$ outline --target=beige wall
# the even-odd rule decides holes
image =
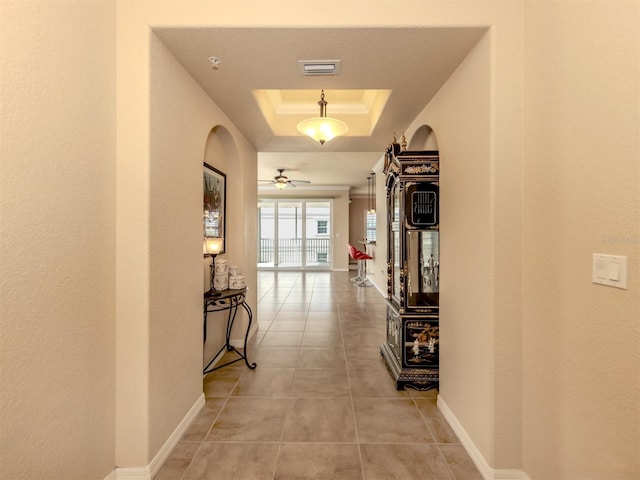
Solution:
[[[521,270],[522,217],[521,200],[521,122],[522,39],[521,34],[522,6],[515,2],[498,4],[488,2],[474,21],[492,27],[407,131],[410,145],[413,133],[429,124],[437,138],[441,162],[441,374],[440,400],[452,414],[468,447],[486,476],[509,475],[521,466],[522,444]]]
[[[368,252],[373,258],[368,265],[368,278],[384,297],[387,297],[387,237],[388,233],[387,226],[387,216],[386,179],[383,171],[384,161],[380,160],[374,167],[373,170],[375,174],[375,203],[377,226],[376,237],[377,235],[376,245],[368,245]]]
[[[202,242],[202,164],[204,160],[227,174],[227,227],[224,257],[239,265],[246,276],[249,287],[248,303],[255,307],[256,300],[255,205],[255,172],[256,152],[242,137],[228,119],[208,98],[155,36],[136,29],[150,77],[149,86],[130,81],[128,66],[137,60],[130,45],[135,43],[125,35],[119,38],[123,72],[119,88],[126,100],[119,104],[120,112],[130,109],[149,111],[148,120],[124,113],[126,120],[118,123],[122,131],[119,154],[122,178],[118,199],[124,233],[118,244],[120,257],[130,260],[119,264],[118,277],[123,307],[118,316],[118,395],[116,463],[133,467],[144,467],[152,460],[202,393]],[[142,161],[131,153],[148,148],[144,136],[133,136],[132,132],[148,130],[150,135],[148,161]],[[209,341],[222,341],[223,322],[210,322]],[[128,280],[145,267],[149,270],[148,278],[135,285]],[[142,175],[131,176],[131,166],[139,165]],[[236,323],[236,329],[246,328],[246,317]],[[144,209],[129,209],[130,203],[148,206]],[[127,238],[135,235],[137,243],[133,246]],[[131,260],[132,251],[138,252],[139,256]]]
[[[619,1],[530,3],[525,4],[525,36],[524,251],[523,319],[524,391],[524,467],[532,478],[599,479],[640,479],[640,171],[640,3]],[[628,256],[628,291],[591,284],[593,252]]]
[[[428,106],[418,117],[412,126],[411,133],[426,123],[431,126],[438,139],[440,158],[441,217],[440,222],[441,244],[441,370],[440,395],[455,415],[484,457],[490,464],[495,466],[496,442],[494,430],[497,421],[494,404],[496,400],[495,386],[496,380],[495,340],[496,314],[493,300],[496,253],[493,245],[496,236],[493,212],[493,191],[491,139],[491,78],[490,74],[491,34],[486,34]],[[512,442],[518,442],[520,431],[510,436]],[[517,465],[517,456],[512,462],[508,467]]]
[[[368,201],[367,197],[352,197],[349,206],[349,233],[348,242],[362,250],[362,244],[357,243],[362,241],[365,236],[365,228],[364,224],[365,212],[368,207]]]
[[[114,2],[2,2],[2,314],[2,469],[18,478],[104,478],[114,466],[146,467],[196,400],[202,378],[190,369],[199,367],[199,297],[202,292],[199,220],[187,215],[195,205],[206,138],[213,127],[226,130],[223,152],[237,151],[218,165],[230,176],[235,210],[244,220],[229,227],[229,235],[255,238],[255,154],[224,116],[202,94],[151,34],[152,25],[338,26],[485,25],[492,28],[407,132],[428,123],[436,132],[442,159],[442,297],[443,339],[441,396],[481,457],[488,478],[500,470],[524,468],[532,479],[637,478],[639,441],[639,273],[638,2],[402,1],[375,0],[325,3],[286,0],[239,5],[231,1],[118,2],[114,20]],[[629,256],[629,291],[591,285],[591,256],[595,252]],[[242,254],[247,275],[255,278],[255,243],[247,241],[228,251],[229,260]],[[342,244],[348,235],[348,194],[333,205],[343,224]],[[188,129],[165,115],[170,109],[193,124]],[[34,215],[32,190],[47,196]],[[170,338],[177,333],[184,343],[177,346]],[[46,226],[46,242],[37,240]]]
[[[640,306],[637,282],[640,245],[638,71],[639,4],[631,2],[601,2],[529,2],[526,11],[526,62],[521,66],[512,55],[524,47],[517,41],[505,42],[495,26],[412,125],[415,131],[422,123],[431,125],[438,137],[442,163],[442,370],[441,395],[488,464],[485,474],[521,467],[533,479],[637,478],[639,474],[640,394],[639,330]],[[627,292],[591,284],[591,253],[629,255],[630,287]],[[519,158],[520,114],[525,121],[524,164]],[[521,114],[518,103],[509,101],[522,95],[526,100]],[[524,78],[525,94],[512,79]],[[598,119],[598,135],[591,135],[594,119]],[[603,157],[608,159],[604,172],[600,167]]]
[[[115,4],[111,2],[1,2],[0,7],[0,30],[2,131],[0,189],[1,244],[0,263],[1,343],[0,476],[4,479],[102,479],[114,469],[115,367],[114,252],[115,222]]]
[[[490,476],[498,469],[522,468],[532,479],[635,478],[639,476],[640,427],[639,296],[637,282],[639,249],[639,107],[638,2],[610,2],[528,2],[525,12],[527,59],[522,67],[513,55],[524,47],[517,40],[505,41],[495,26],[412,125],[430,124],[438,137],[442,163],[442,397],[491,468],[483,470]],[[591,253],[629,255],[629,292],[591,285]],[[519,160],[517,139],[520,135],[519,103],[511,100],[524,96],[524,164]],[[499,121],[510,109],[513,122]],[[520,93],[517,78],[524,78],[524,95]]]
[[[150,114],[151,118],[150,223],[150,298],[149,357],[150,363],[149,408],[151,453],[157,452],[202,393],[202,285],[200,273],[202,269],[202,164],[206,155],[208,163],[227,174],[227,226],[224,258],[241,267],[250,285],[248,303],[255,306],[255,247],[247,254],[243,251],[245,242],[252,245],[255,238],[242,222],[244,217],[255,218],[255,205],[245,214],[244,193],[247,185],[255,191],[255,173],[243,174],[243,163],[255,164],[255,151],[231,127],[225,128],[230,122],[191,78],[157,38],[151,37],[151,51]],[[224,341],[224,321],[209,321],[208,342],[218,348]],[[238,315],[237,328],[245,324]]]

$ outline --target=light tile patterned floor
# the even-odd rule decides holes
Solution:
[[[256,316],[261,328],[249,348],[249,359],[258,363],[257,369],[249,370],[240,362],[208,374],[204,379],[206,405],[156,476],[156,480],[482,480],[481,475],[436,407],[437,392],[397,391],[380,355],[379,348],[385,337],[385,301],[376,289],[352,286],[347,272],[259,272]]]

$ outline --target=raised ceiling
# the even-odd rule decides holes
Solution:
[[[399,137],[437,92],[486,31],[480,27],[436,28],[211,28],[156,27],[154,31],[185,69],[259,152],[258,179],[274,177],[277,168],[285,168],[297,178],[311,181],[313,185],[347,185],[366,190],[366,177],[396,132]],[[326,92],[327,115],[341,119],[351,127],[347,135],[333,139],[323,146],[296,131],[297,122],[304,118],[319,115],[318,102],[322,88]],[[341,60],[339,74],[332,76],[304,76],[299,65],[300,60]],[[213,55],[223,61],[214,69],[208,59]]]
[[[367,136],[371,135],[378,122],[390,95],[391,90],[323,90],[319,92],[315,90],[254,90],[253,94],[265,120],[274,136],[298,136],[297,124],[307,118],[320,116],[320,107],[319,103],[321,92],[325,93],[328,102],[326,116],[338,118],[349,125],[347,136]]]

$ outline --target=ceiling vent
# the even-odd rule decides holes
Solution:
[[[299,67],[301,74],[306,76],[327,75],[337,75],[340,71],[341,60],[329,60],[311,61],[307,60],[305,61],[298,61]]]

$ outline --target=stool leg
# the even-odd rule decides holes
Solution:
[[[358,260],[358,270],[359,274],[357,278],[358,278],[356,285],[360,287],[369,287],[373,285],[368,279],[366,275],[366,260]]]
[[[358,268],[357,273],[358,271],[357,276],[354,277],[349,280],[353,283],[357,283],[361,281],[361,275],[360,260],[358,260],[357,263]]]

